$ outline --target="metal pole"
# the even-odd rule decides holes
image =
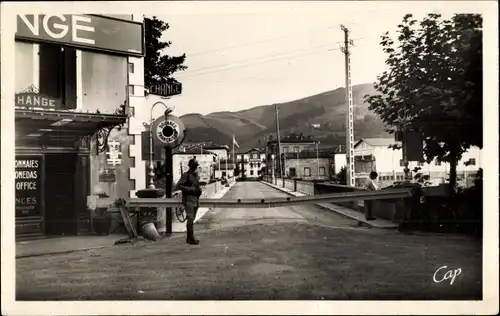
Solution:
[[[278,146],[277,151],[278,164],[280,172],[280,176],[283,176],[283,170],[281,157],[280,138],[279,124],[279,120],[278,107],[276,103],[275,106],[275,112],[276,124],[277,142]]]
[[[150,177],[149,182],[148,189],[155,189],[155,187],[153,179],[155,174],[154,173],[153,154],[154,156],[153,141],[152,133],[153,117],[153,109],[154,109],[156,105],[160,104],[164,106],[164,107],[168,109],[168,108],[163,102],[159,101],[155,102],[151,108],[150,113],[149,135],[149,175]]]
[[[172,148],[165,146],[165,167],[166,171],[165,178],[166,179],[165,186],[165,190],[166,198],[172,198],[173,174],[173,165]],[[166,235],[172,235],[172,208],[167,206],[166,211]]]
[[[341,25],[341,28],[344,33],[344,47],[342,47],[342,51],[345,55],[346,98],[346,102],[348,107],[346,118],[346,152],[347,164],[346,169],[347,181],[347,185],[351,186],[355,186],[354,165],[354,132],[353,127],[354,123],[353,114],[352,88],[351,83],[350,54],[349,49],[349,45],[353,45],[353,41],[349,39],[349,30],[343,25]]]
[[[317,167],[317,171],[318,179],[320,178],[319,169],[319,152],[318,148],[319,142],[316,142],[316,153]]]

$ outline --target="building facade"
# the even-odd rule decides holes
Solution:
[[[285,173],[284,167],[286,163],[284,154],[295,153],[306,151],[316,151],[318,143],[310,138],[292,134],[281,138],[279,144],[279,150],[277,140],[273,139],[267,141],[266,145],[265,154],[267,165],[266,170],[266,174],[271,175],[272,162],[272,155],[274,155],[274,163],[275,173],[277,176]]]
[[[136,178],[143,172],[138,172],[136,164],[141,149],[133,148],[137,137],[134,128],[134,107],[142,105],[128,96],[132,85],[143,85],[143,67],[144,37],[143,16],[125,15],[118,16],[81,14],[77,15],[17,15],[17,31],[15,35],[15,98],[16,236],[31,237],[42,235],[71,235],[91,233],[91,213],[87,208],[87,200],[90,195],[98,194],[113,197],[128,197],[146,185]]]
[[[320,153],[304,151],[299,153],[290,153],[284,154],[285,158],[284,162],[285,170],[285,177],[290,178],[298,178],[304,180],[330,180],[335,174],[335,162],[333,153],[322,152]]]
[[[260,149],[254,148],[244,153],[236,154],[236,162],[239,168],[240,172],[238,176],[240,178],[244,177],[252,179],[260,178],[262,170],[265,170],[266,164],[266,155]]]
[[[355,173],[356,181],[364,181],[371,171],[376,171],[379,175],[379,180],[383,187],[391,184],[395,181],[400,181],[404,180],[404,167],[402,149],[393,150],[388,146],[400,143],[391,138],[366,138],[357,141],[354,148],[355,160]],[[459,185],[469,186],[473,179],[478,169],[482,167],[481,150],[476,147],[471,147],[467,152],[463,154],[462,158],[457,165],[457,177]],[[437,184],[445,182],[449,175],[450,168],[449,163],[435,160],[430,163],[413,161],[409,162],[409,168],[412,175],[415,167],[420,167],[419,173],[430,176],[430,182]]]

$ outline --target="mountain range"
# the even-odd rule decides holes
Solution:
[[[216,144],[231,145],[233,133],[240,146],[238,151],[243,152],[254,147],[264,147],[265,137],[271,135],[276,139],[276,129],[275,108],[273,104],[259,106],[235,112],[224,111],[203,115],[197,113],[187,114],[181,117],[187,129],[185,142],[212,142]],[[339,88],[334,90],[292,101],[278,104],[280,135],[282,137],[292,133],[309,136],[320,142],[322,148],[331,147],[345,144],[346,108],[345,88]],[[376,93],[373,84],[361,84],[352,86],[354,110],[354,129],[355,139],[366,137],[386,137],[390,134],[384,131],[385,125],[373,112],[368,109],[368,104],[364,102],[363,97],[367,94]]]

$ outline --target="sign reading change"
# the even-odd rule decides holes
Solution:
[[[15,165],[15,201],[16,217],[41,216],[41,182],[42,162],[40,156],[16,156]]]

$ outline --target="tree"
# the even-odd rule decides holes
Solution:
[[[171,76],[176,72],[185,70],[188,67],[184,65],[186,55],[177,56],[169,56],[164,54],[163,50],[173,44],[169,41],[165,42],[161,40],[163,33],[169,28],[169,24],[162,21],[153,16],[152,18],[145,18],[145,34],[146,52],[144,60],[144,67],[145,85],[149,87],[155,84],[176,82],[178,81]]]
[[[419,23],[408,13],[398,27],[397,45],[387,32],[381,36],[381,45],[388,56],[386,62],[389,69],[378,76],[375,86],[377,94],[365,96],[365,101],[370,104],[369,109],[374,111],[386,124],[387,132],[392,133],[398,130],[417,131],[424,137],[424,156],[428,163],[435,158],[450,163],[450,184],[454,187],[456,183],[456,166],[463,153],[471,146],[482,147],[482,17],[477,14],[456,14],[449,20],[443,20],[439,14],[429,14]]]
[[[347,184],[347,173],[346,166],[342,166],[338,173],[337,173],[336,177],[340,184]]]

